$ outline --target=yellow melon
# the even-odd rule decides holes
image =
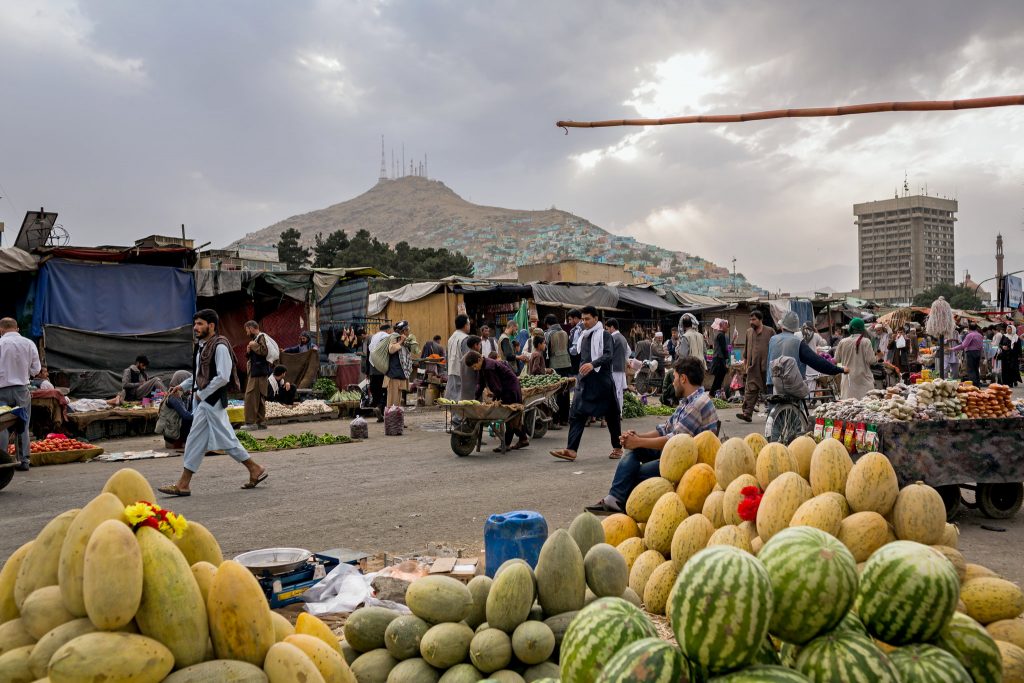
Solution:
[[[129,527],[118,520],[107,520],[98,526],[90,538],[86,548],[83,571],[83,596],[85,608],[90,619],[97,629],[110,631],[122,628],[134,619],[141,601],[143,586],[142,554],[134,533]]]
[[[778,443],[771,443],[763,447],[757,456],[756,465],[756,476],[760,486],[763,489],[783,472],[798,472],[798,466],[795,458],[789,451],[785,445]]]
[[[1018,646],[1012,643],[1000,640],[996,640],[996,644],[1000,652],[1002,664],[1002,679],[1003,683],[1024,683],[1024,648]]]
[[[324,679],[313,660],[301,649],[292,643],[280,642],[269,648],[263,667],[268,679],[269,683],[293,683],[300,680],[306,683],[325,683]]]
[[[1000,578],[995,572],[981,565],[973,563],[967,563],[965,570],[964,582],[970,581],[977,578],[990,577]]]
[[[959,539],[960,533],[958,527],[954,524],[948,522],[945,526],[941,544],[947,546],[947,547],[958,548]]]
[[[286,637],[283,641],[295,646],[304,652],[314,664],[326,683],[356,683],[356,680],[343,656],[316,637],[304,634],[294,634]]]
[[[732,481],[742,474],[756,475],[756,457],[747,443],[738,438],[731,438],[721,446],[716,457],[715,468],[717,483],[727,489]]]
[[[788,445],[788,449],[795,459],[798,467],[797,471],[804,479],[809,481],[812,456],[817,445],[812,437],[804,435],[796,438]]]
[[[744,521],[738,525],[741,530],[747,533],[748,537],[752,542],[755,538],[759,537],[758,532],[756,526],[756,522],[752,521]]]
[[[794,513],[788,526],[809,526],[820,529],[833,536],[837,536],[844,516],[842,508],[833,496],[823,495],[813,497],[800,505]]]
[[[885,517],[892,510],[899,492],[899,484],[897,476],[889,460],[882,453],[873,452],[861,456],[851,469],[846,481],[845,494],[851,509],[855,512],[874,511]]]
[[[616,547],[617,551],[622,555],[626,562],[627,566],[627,571],[630,571],[637,558],[646,551],[646,547],[642,538],[638,536],[627,539],[621,543]]]
[[[867,561],[871,554],[887,542],[888,526],[884,518],[876,512],[865,511],[867,512],[854,513],[842,521],[837,538],[848,548],[858,563]]]
[[[784,472],[768,485],[765,490],[757,512],[756,525],[759,537],[766,543],[776,534],[788,527],[795,512],[804,503],[812,498],[811,487],[797,472]]]
[[[753,554],[753,550],[749,536],[745,531],[741,529],[736,525],[726,525],[716,531],[708,541],[707,547],[712,547],[718,545],[730,545]]]
[[[927,545],[940,544],[945,533],[946,519],[945,505],[939,493],[933,488],[921,482],[917,482],[902,489],[897,496],[893,510],[893,523],[896,535],[901,540],[911,540]]]
[[[717,453],[721,446],[721,442],[715,433],[708,431],[703,431],[693,438],[698,449],[698,462],[707,464],[714,468],[716,460]]]
[[[221,549],[217,541],[211,532],[200,523],[189,521],[188,526],[180,538],[171,538],[175,544],[184,555],[190,566],[201,561],[207,562],[217,567],[224,561]]]
[[[152,502],[156,500],[154,492],[147,480],[136,469],[125,467],[115,472],[109,477],[102,490],[103,493],[111,493],[117,496],[126,507],[141,501]]]
[[[987,625],[1001,620],[1014,619],[1024,613],[1024,593],[1019,586],[1005,579],[992,577],[984,577],[967,581],[961,588],[960,599],[965,603],[968,615],[980,623]]]
[[[113,519],[119,520],[127,524],[124,512],[125,506],[117,496],[111,493],[101,493],[84,507],[75,517],[68,528],[62,544],[58,564],[58,581],[65,605],[70,613],[78,617],[87,616],[83,596],[83,578],[85,550],[89,539],[93,532],[102,522]]]
[[[210,589],[208,604],[210,637],[218,658],[244,661],[258,665],[267,656],[268,650],[275,642],[275,631],[268,604],[259,583],[249,570],[233,560],[226,560],[219,566]]]
[[[817,495],[833,499],[839,506],[842,512],[842,516],[845,517],[851,513],[848,502],[843,494],[832,491],[828,491]]]
[[[688,559],[707,546],[707,542],[715,532],[715,528],[709,519],[702,514],[695,514],[684,519],[677,528],[673,536],[670,557],[677,570],[681,570]]]
[[[623,513],[617,513],[608,516],[603,519],[601,523],[604,530],[605,538],[605,542],[613,546],[617,546],[627,539],[640,536],[639,528],[635,520]]]
[[[329,645],[339,653],[344,655],[339,639],[331,630],[327,624],[315,616],[309,613],[303,612],[298,615],[295,625],[295,633],[302,634],[313,635]]]
[[[648,581],[653,572],[666,561],[664,556],[656,550],[647,550],[638,557],[633,564],[630,570],[628,587],[639,595],[643,595]]]
[[[760,537],[755,537],[751,542],[752,553],[757,556],[764,545],[764,543]]]
[[[745,499],[741,491],[748,487],[758,488],[758,483],[755,477],[749,473],[740,475],[730,483],[725,492],[722,503],[722,510],[723,518],[726,524],[734,525],[738,525],[744,521],[738,514],[738,505]]]
[[[826,438],[815,447],[811,460],[809,480],[813,494],[818,495],[828,491],[832,491],[845,495],[847,478],[853,464],[847,449],[837,439]]]
[[[282,642],[286,637],[296,633],[294,625],[286,618],[277,612],[271,610],[270,614],[273,622],[275,635],[275,642]],[[316,639],[326,646],[322,639],[318,638]],[[335,653],[338,650],[334,649]]]
[[[675,486],[669,481],[661,477],[654,477],[641,482],[633,489],[626,502],[625,513],[640,524],[648,520],[655,505],[664,494],[675,490]]]
[[[674,585],[678,576],[678,570],[670,560],[657,567],[651,574],[644,589],[643,601],[646,611],[653,614],[664,615],[668,596]]]
[[[19,617],[20,612],[15,600],[14,594],[17,577],[21,566],[31,550],[34,541],[29,541],[15,550],[6,561],[0,571],[0,624],[13,620]]]
[[[957,549],[941,545],[935,545],[930,547],[948,559],[952,564],[956,571],[959,579],[962,584],[965,579],[966,573],[966,561],[963,555]]]
[[[702,509],[702,515],[708,519],[716,529],[726,524],[724,513],[724,503],[725,491],[713,491],[707,498]]]
[[[677,494],[683,502],[689,514],[695,514],[701,512],[705,501],[717,483],[713,467],[704,463],[698,463],[686,471],[677,488]]]
[[[756,458],[760,452],[768,443],[766,438],[762,434],[755,432],[745,435],[743,440],[750,448]]]
[[[1008,619],[994,622],[984,626],[993,639],[1000,640],[1012,643],[1020,647],[1024,648],[1024,619]]]
[[[663,555],[668,555],[671,549],[672,539],[676,529],[687,516],[686,508],[675,492],[671,491],[663,495],[655,505],[645,526],[644,541],[647,548],[656,550]]]
[[[659,472],[661,477],[671,481],[674,485],[679,483],[686,471],[697,462],[698,454],[698,449],[694,440],[689,434],[675,434],[664,444],[659,461]]]
[[[14,601],[20,609],[28,595],[39,588],[58,584],[58,570],[61,549],[68,530],[80,510],[74,509],[60,514],[49,522],[37,536],[31,550],[24,559],[18,572],[14,590]]]

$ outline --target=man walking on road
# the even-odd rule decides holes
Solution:
[[[751,423],[754,409],[759,397],[767,392],[766,384],[769,341],[774,334],[774,329],[763,324],[763,314],[759,311],[755,310],[750,313],[750,327],[746,334],[744,353],[744,361],[746,365],[746,380],[744,398],[742,409],[736,418]]]
[[[251,320],[246,322],[244,328],[250,340],[246,348],[247,364],[247,380],[244,397],[245,424],[242,428],[249,430],[266,428],[266,398],[268,391],[269,378],[272,373],[272,365],[268,358],[269,350],[265,334],[261,333],[257,322]]]
[[[266,468],[255,463],[237,439],[227,416],[228,389],[237,390],[239,385],[234,354],[229,340],[216,332],[220,317],[212,309],[202,309],[195,314],[193,329],[198,342],[194,354],[194,377],[171,389],[170,396],[178,396],[192,389],[193,423],[186,442],[183,459],[184,469],[177,483],[158,488],[159,492],[174,496],[191,496],[190,483],[193,476],[198,470],[207,452],[213,450],[221,450],[248,469],[250,479],[240,488],[252,489],[269,477]]]
[[[468,350],[466,343],[469,336],[470,324],[468,316],[461,314],[455,317],[455,331],[450,337],[447,343],[447,365],[448,375],[445,390],[445,398],[455,401],[462,400],[462,380],[465,366],[462,361],[465,354]]]
[[[16,456],[19,462],[14,468],[19,471],[27,471],[30,467],[30,442],[29,423],[31,411],[31,396],[30,379],[41,371],[41,365],[38,350],[32,341],[20,335],[17,321],[12,318],[1,318],[0,323],[0,402],[14,408],[22,408],[25,412],[25,421],[23,431],[16,436]],[[0,430],[0,452],[6,453],[8,448],[8,430]]]

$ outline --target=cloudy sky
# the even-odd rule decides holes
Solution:
[[[1024,2],[903,1],[899,2],[510,2],[181,0],[177,2],[23,0],[0,3],[0,219],[9,227],[3,244],[10,244],[27,208],[55,209],[77,244],[122,243],[153,232],[174,234],[184,222],[191,236],[218,246],[284,218],[348,199],[370,188],[378,176],[380,135],[397,148],[404,140],[407,156],[429,154],[430,173],[473,202],[517,208],[562,207],[617,232],[728,264],[733,257],[752,281],[774,290],[855,287],[857,253],[852,203],[891,197],[907,173],[911,188],[960,199],[956,268],[980,279],[994,274],[994,235],[1004,233],[1009,269],[1024,268],[1024,107],[958,113],[882,114],[844,118],[636,129],[573,130],[567,137],[553,125],[556,120],[664,116],[895,100],[963,98],[1024,93]]]

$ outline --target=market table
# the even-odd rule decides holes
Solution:
[[[82,435],[89,441],[105,438],[114,438],[124,436],[137,436],[155,433],[156,422],[158,417],[159,409],[154,407],[129,409],[113,408],[107,410],[76,413],[72,412],[68,414],[68,421],[76,434]]]
[[[1024,417],[1005,418],[920,421],[878,424],[879,451],[885,454],[893,465],[902,487],[919,480],[935,487],[943,496],[948,516],[953,517],[964,502],[959,489],[966,488],[976,491],[976,505],[989,518],[1008,518],[1015,514],[1024,501]]]

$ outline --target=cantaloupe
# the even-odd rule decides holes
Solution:
[[[757,512],[756,523],[759,538],[766,543],[776,534],[787,528],[796,510],[812,497],[811,488],[806,481],[795,472],[784,472],[771,482],[765,490]]]
[[[811,461],[809,479],[813,495],[818,495],[830,491],[845,495],[847,479],[853,464],[848,451],[839,440],[831,438],[825,438],[814,449]]]
[[[674,491],[665,494],[658,500],[645,527],[644,536],[645,545],[650,549],[656,550],[663,555],[668,555],[671,549],[672,539],[676,529],[687,516],[686,508]]]
[[[693,438],[698,449],[698,462],[710,465],[713,469],[715,466],[717,453],[721,446],[721,442],[716,434],[710,431],[703,431]]]
[[[626,502],[625,513],[641,524],[648,520],[655,505],[664,493],[675,492],[675,486],[669,481],[661,477],[654,477],[639,483],[630,494]]]
[[[640,536],[639,528],[635,520],[623,513],[617,513],[605,517],[601,523],[604,530],[605,538],[605,542],[613,546],[617,546],[627,539]]]
[[[880,453],[875,452],[862,455],[849,472],[844,493],[853,512],[873,511],[884,517],[892,511],[899,492],[899,484],[897,476],[889,460]]]
[[[662,478],[669,480],[674,485],[678,484],[687,470],[697,462],[698,454],[698,448],[692,436],[685,434],[675,434],[664,444],[659,460],[659,472]]]
[[[695,514],[684,519],[677,528],[673,536],[670,557],[677,570],[681,570],[683,566],[688,559],[707,546],[707,542],[715,532],[715,528],[709,519],[702,514]]]
[[[743,501],[745,496],[742,493],[743,489],[750,487],[759,488],[756,478],[751,474],[741,474],[730,483],[725,492],[722,501],[722,510],[723,518],[726,524],[734,525],[738,525],[744,521],[738,514],[738,509],[739,503]]]
[[[726,441],[718,451],[715,462],[715,471],[717,483],[726,490],[730,483],[742,474],[756,475],[756,456],[750,447],[744,440],[734,437]]]
[[[703,463],[697,463],[686,471],[677,488],[677,494],[683,502],[689,514],[696,514],[702,511],[705,502],[717,483],[714,470],[710,465]]]
[[[798,468],[797,471],[804,479],[809,481],[812,456],[817,445],[813,438],[809,436],[804,435],[796,438],[787,447],[796,460]]]
[[[798,466],[795,458],[784,444],[772,443],[764,446],[758,454],[756,462],[756,476],[760,486],[763,489],[783,472],[798,472]]]

